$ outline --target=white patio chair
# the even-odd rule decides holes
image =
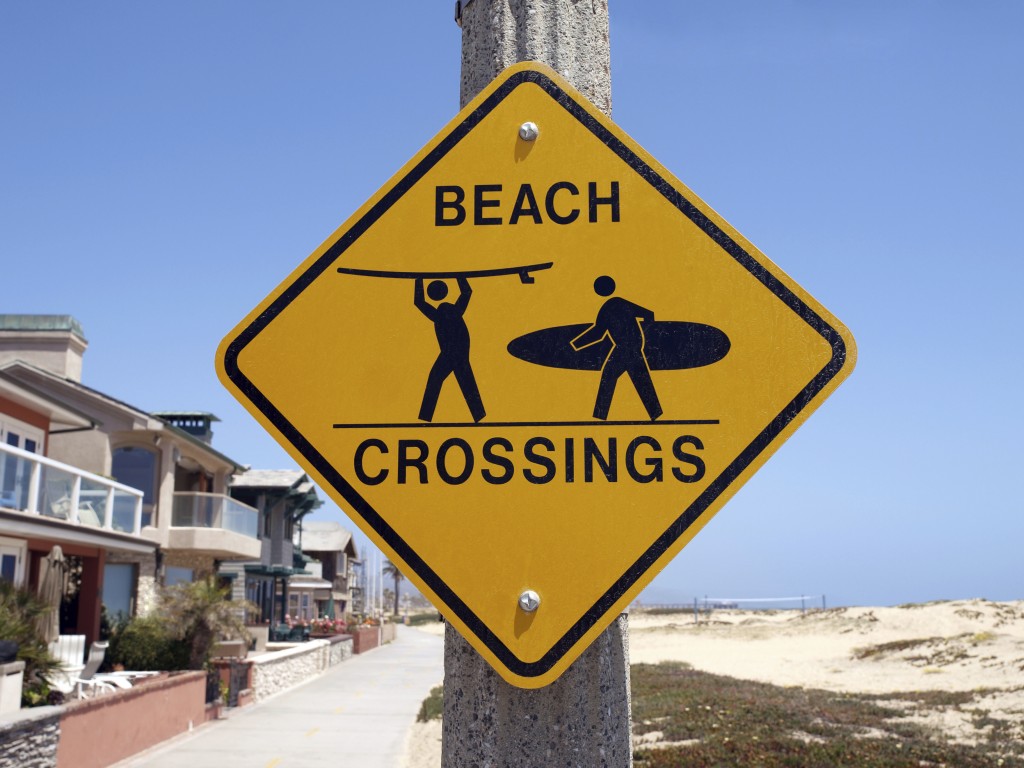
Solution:
[[[83,670],[85,665],[85,655],[86,635],[61,635],[48,645],[49,654],[61,663],[61,668],[52,676],[51,685],[64,693],[70,693],[74,687],[74,682]]]

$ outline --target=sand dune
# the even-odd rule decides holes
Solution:
[[[820,612],[716,610],[696,624],[692,614],[652,614],[639,611],[630,615],[631,662],[683,661],[705,671],[780,685],[795,685],[850,692],[883,693],[919,690],[974,690],[978,688],[1010,689],[1024,686],[1024,602],[1004,603],[971,600],[877,608],[836,608]]]

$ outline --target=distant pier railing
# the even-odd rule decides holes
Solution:
[[[713,610],[736,610],[748,607],[759,609],[768,609],[773,604],[780,610],[794,610],[798,608],[803,612],[809,610],[827,610],[826,594],[783,597],[737,598],[729,597],[694,597],[690,602],[672,603],[650,603],[634,602],[631,606],[631,610],[665,612],[693,612],[695,618],[698,622],[701,614],[708,615]]]

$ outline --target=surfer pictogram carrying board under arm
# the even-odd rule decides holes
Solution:
[[[227,335],[218,352],[219,375],[228,388],[507,681],[538,688],[555,680],[851,371],[854,339],[835,317],[576,91],[541,64],[513,66],[478,96]],[[518,128],[529,121],[538,127],[534,140],[520,138]],[[527,590],[539,596],[526,611],[518,599]]]

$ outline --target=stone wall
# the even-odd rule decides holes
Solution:
[[[149,616],[157,610],[159,598],[158,584],[155,576],[151,575],[144,575],[140,574],[137,582],[136,603],[136,614],[140,616]]]
[[[305,643],[253,657],[253,685],[255,702],[260,702],[277,693],[292,687],[320,673],[329,666],[330,646],[328,640],[313,640]]]
[[[330,657],[329,662],[332,667],[350,658],[353,654],[353,641],[351,636],[336,636],[330,639],[331,644],[330,649]]]
[[[60,732],[60,719],[61,707],[40,707],[21,711],[0,718],[0,768],[54,768],[57,764],[57,749]]]
[[[352,638],[348,636],[337,636],[330,639],[319,639],[287,647],[249,658],[252,663],[252,683],[255,701],[260,702],[273,695],[303,682],[350,658],[353,652]]]

